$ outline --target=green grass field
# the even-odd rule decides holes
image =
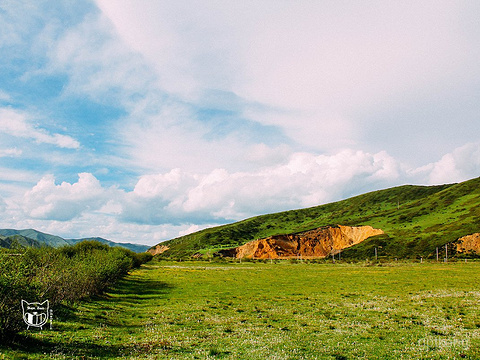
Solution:
[[[276,263],[256,263],[174,262],[161,261],[149,263],[134,271],[106,295],[71,307],[54,309],[52,330],[25,330],[13,345],[0,345],[0,358],[37,359],[131,358],[152,359],[439,359],[480,359],[480,262],[432,263],[394,262],[386,264],[298,263],[287,261]]]

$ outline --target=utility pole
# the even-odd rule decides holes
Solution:
[[[438,263],[439,259],[439,251],[437,246],[436,248],[436,260]]]
[[[446,263],[448,260],[448,255],[447,248],[447,244],[445,244],[445,255]]]
[[[377,247],[375,247],[375,260],[377,261],[378,258],[377,253]]]

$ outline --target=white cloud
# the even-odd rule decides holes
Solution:
[[[237,220],[258,214],[316,205],[341,198],[355,193],[355,189],[369,188],[394,182],[399,178],[399,165],[387,153],[370,154],[359,151],[346,150],[332,156],[297,153],[290,156],[285,162],[253,172],[230,172],[225,169],[217,169],[205,174],[198,173],[192,174],[176,168],[167,174],[150,175],[141,177],[133,192],[127,194],[127,204],[124,209],[123,215],[126,220],[151,224],[171,221],[185,222],[189,219],[196,219],[198,223],[232,220]]]
[[[13,182],[26,183],[30,184],[35,182],[31,180],[37,178],[38,178],[38,174],[34,171],[25,169],[19,169],[4,167],[0,167],[0,182]]]
[[[143,55],[155,71],[160,88],[192,102],[202,99],[202,94],[213,89],[235,94],[253,103],[267,105],[272,111],[246,110],[246,116],[261,123],[280,127],[298,143],[317,150],[339,150],[359,143],[363,134],[357,117],[380,107],[430,96],[441,89],[450,89],[452,84],[469,83],[479,75],[476,64],[478,55],[476,34],[465,25],[465,14],[476,11],[465,4],[447,1],[431,1],[411,3],[377,2],[336,4],[314,1],[282,2],[275,1],[233,2],[204,1],[201,6],[192,6],[191,1],[152,2],[97,0],[98,6],[113,23],[118,34],[133,50]]]
[[[293,153],[284,162],[252,172],[230,172],[225,169],[217,169],[205,174],[197,173],[193,174],[179,169],[163,174],[145,176],[140,178],[133,192],[127,194],[127,201],[122,216],[126,221],[141,222],[148,224],[158,224],[166,222],[176,222],[185,223],[190,219],[199,224],[237,220],[259,214],[318,205],[374,190],[408,183],[440,183],[460,181],[477,176],[480,170],[479,145],[470,144],[446,155],[436,163],[416,169],[408,169],[384,151],[372,154],[361,151],[347,150],[331,155],[317,155],[309,153]]]
[[[28,114],[25,113],[18,110],[7,108],[0,108],[0,133],[22,138],[32,139],[39,143],[51,144],[61,148],[79,149],[81,143],[69,136],[56,133],[52,134],[47,131],[32,124]]]
[[[470,143],[455,149],[453,152],[444,155],[439,161],[432,163],[426,165],[409,171],[409,175],[415,179],[421,178],[426,184],[440,184],[458,182],[464,181],[476,177],[480,176],[480,143]]]
[[[64,221],[73,219],[85,212],[91,212],[96,210],[106,203],[109,195],[108,191],[102,187],[100,183],[92,174],[86,173],[80,173],[78,182],[73,184],[63,182],[59,185],[55,184],[55,179],[53,175],[44,176],[32,189],[25,194],[22,205],[23,210],[29,217],[38,219],[59,220]]]
[[[0,158],[5,157],[17,157],[21,155],[22,154],[22,150],[15,148],[8,148],[6,149],[0,149]]]
[[[69,81],[63,94],[88,96],[95,101],[100,103],[115,104],[119,102],[124,106],[134,107],[140,96],[150,89],[149,84],[155,77],[153,73],[148,73],[147,69],[141,56],[130,51],[113,33],[109,22],[103,16],[96,14],[89,14],[81,23],[66,30],[54,44],[49,54],[50,62],[48,70],[53,73],[62,72],[69,75]]]
[[[179,102],[168,101],[164,104],[157,106],[154,114],[149,113],[148,109],[139,109],[123,120],[118,135],[126,145],[126,151],[134,166],[143,167],[142,171],[155,172],[165,169],[174,169],[181,163],[183,168],[193,172],[206,172],[218,167],[227,167],[231,169],[238,169],[265,164],[267,160],[272,161],[278,161],[280,156],[290,153],[288,149],[284,144],[262,146],[263,156],[259,152],[259,147],[255,142],[247,138],[240,132],[235,132],[209,137],[216,130],[215,125],[205,123],[199,120],[191,107]],[[281,150],[274,154],[274,150]]]

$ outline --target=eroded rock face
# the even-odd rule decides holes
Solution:
[[[359,243],[372,236],[379,235],[385,233],[380,229],[375,229],[370,226],[364,226],[354,227],[338,225],[337,227],[332,227],[320,228],[302,233],[272,236],[267,238],[255,240],[236,248],[219,251],[219,255],[223,256],[241,258],[275,259],[278,258],[294,258],[298,257],[307,258],[322,258],[339,252],[344,249]]]
[[[156,245],[156,246],[151,248],[146,251],[150,253],[153,255],[161,254],[162,253],[169,249],[169,247],[164,245]]]
[[[469,235],[459,238],[457,243],[456,244],[457,249],[456,250],[461,253],[466,252],[471,252],[480,253],[480,233],[476,233]]]

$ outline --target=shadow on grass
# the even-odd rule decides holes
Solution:
[[[143,354],[160,353],[170,354],[171,357],[176,354],[192,352],[184,348],[174,347],[167,341],[150,341],[138,343],[110,344],[96,344],[93,340],[89,339],[85,340],[71,339],[61,342],[52,341],[48,339],[39,339],[23,335],[17,335],[15,338],[10,340],[10,344],[7,346],[0,344],[0,355],[2,355],[2,349],[6,349],[10,350],[7,358],[20,359],[29,359],[33,357],[43,356],[45,358],[51,358],[59,355],[61,358],[74,359],[122,358],[134,356],[139,356]]]
[[[127,297],[131,295],[140,296],[144,297],[150,295],[157,297],[167,294],[171,287],[172,286],[164,282],[153,279],[148,279],[137,277],[130,277],[125,279],[121,279],[108,293],[112,295],[117,295],[120,297]]]
[[[127,350],[124,346],[114,345],[100,345],[96,344],[92,341],[81,341],[75,340],[58,342],[47,339],[39,339],[29,336],[21,335],[17,335],[14,339],[10,339],[8,345],[3,345],[4,348],[10,350],[11,356],[16,359],[27,359],[34,355],[40,355],[44,354],[45,356],[64,355],[70,358],[78,357],[83,358],[89,358],[94,357],[98,358],[107,357],[119,357],[125,355]]]

